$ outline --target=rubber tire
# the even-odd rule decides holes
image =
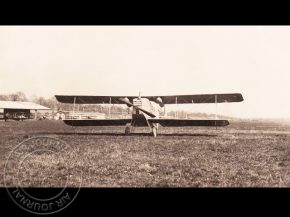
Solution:
[[[125,134],[128,135],[130,134],[130,127],[128,125],[125,129]]]

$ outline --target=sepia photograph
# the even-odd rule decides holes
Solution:
[[[290,186],[290,79],[290,26],[0,26],[0,134],[1,175],[0,186],[8,189],[8,193],[12,200],[24,209],[34,213],[52,213],[64,208],[76,198],[80,188],[196,188],[269,187],[282,188]],[[62,191],[54,197],[47,198],[46,202],[29,194],[24,188],[60,188]]]

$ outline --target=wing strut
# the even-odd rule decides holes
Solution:
[[[72,119],[74,119],[75,116],[74,115],[75,107],[76,97],[74,97],[73,111],[73,113]],[[72,125],[73,127],[73,123],[72,121]]]
[[[74,97],[73,110],[73,118],[74,116],[75,106],[76,98],[77,97]]]
[[[111,96],[110,98],[109,105],[110,103],[109,108],[109,118],[111,118]]]
[[[216,129],[217,131],[217,124],[216,126],[217,118],[217,104],[218,106],[217,101],[217,97],[219,96],[215,95],[215,108],[216,106],[215,111],[215,121],[216,119],[215,123],[216,127],[215,125]]]
[[[177,95],[175,98],[176,107],[175,118],[177,118],[177,107],[178,109],[177,104]]]

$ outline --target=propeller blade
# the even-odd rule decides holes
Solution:
[[[135,106],[127,99],[126,101],[126,98],[119,98],[119,101],[123,102],[128,105],[131,106]]]
[[[137,108],[139,107],[136,108],[148,115],[153,118],[157,116],[153,114],[148,111],[141,108]]]

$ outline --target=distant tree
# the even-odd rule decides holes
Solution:
[[[53,110],[59,110],[58,107],[59,109],[59,105],[60,103],[54,98],[56,97],[47,98],[34,96],[31,98],[32,102],[45,106]]]
[[[0,95],[0,100],[7,101],[5,100],[9,100],[7,95]]]
[[[46,99],[43,97],[39,97],[36,99],[36,103],[40,104],[41,105],[47,104],[46,103]]]
[[[24,93],[20,91],[19,90],[16,94],[17,96],[17,100],[20,101],[28,101],[28,99]]]
[[[55,97],[52,97],[46,100],[46,106],[52,109],[58,110],[56,109],[58,108],[60,103],[57,101]]]
[[[17,97],[18,98],[16,94],[12,94],[8,95],[8,100],[13,101],[17,101]]]
[[[28,99],[24,93],[20,91],[17,92],[12,94],[4,95],[0,95],[0,100],[15,101],[28,101]]]

